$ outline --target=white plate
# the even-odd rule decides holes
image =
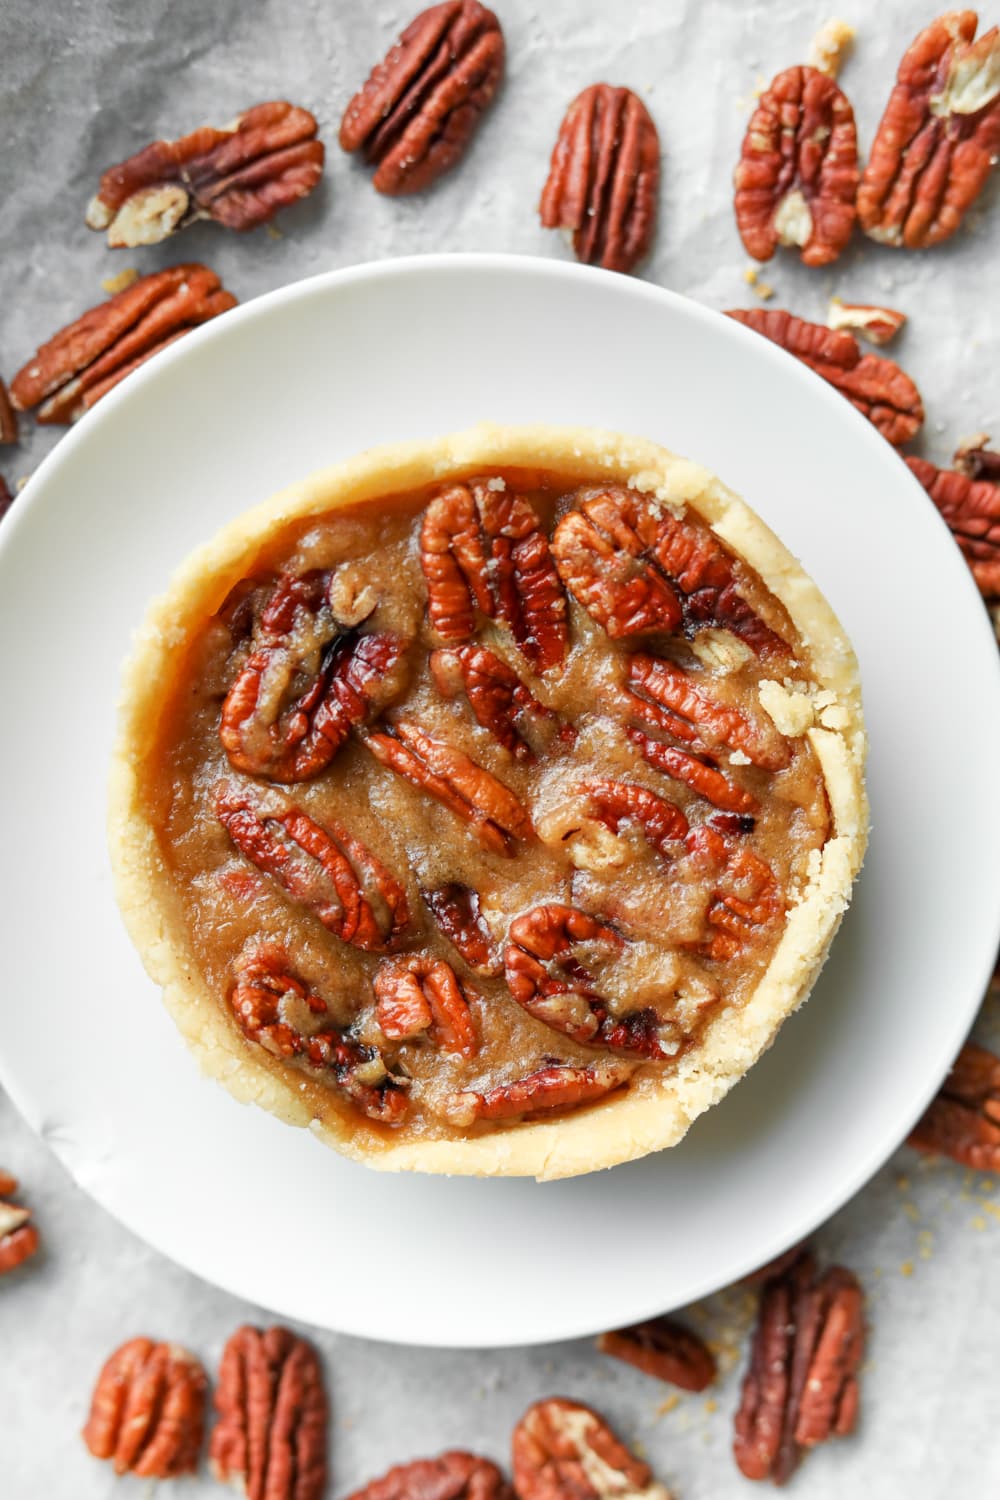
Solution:
[[[4,917],[0,1060],[4,1085],[88,1191],[147,1241],[210,1280],[281,1313],[367,1337],[461,1346],[531,1343],[576,1335],[677,1306],[745,1273],[815,1227],[857,1190],[902,1138],[936,1087],[973,1017],[996,949],[1000,801],[994,793],[1000,710],[996,645],[965,567],[931,504],[890,447],[844,400],[790,357],[727,319],[636,280],[531,259],[438,257],[355,268],[290,287],[237,310],[189,337],[119,389],[56,448],[0,530],[0,776],[7,802],[0,861]],[[307,472],[376,442],[438,434],[483,420],[593,424],[645,435],[710,466],[747,498],[800,557],[838,611],[860,654],[871,743],[872,846],[856,900],[812,998],[752,1074],[673,1151],[611,1172],[553,1184],[382,1176],[350,1162],[200,1079],[123,931],[112,896],[104,836],[105,781],[120,663],[147,602],[186,554],[232,516]]]

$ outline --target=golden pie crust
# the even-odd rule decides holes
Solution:
[[[447,438],[376,448],[297,483],[234,521],[181,565],[166,594],[152,604],[125,668],[120,723],[110,782],[109,838],[117,895],[128,930],[182,1035],[204,1070],[242,1101],[253,1101],[291,1125],[308,1126],[334,1148],[377,1169],[477,1175],[528,1175],[553,1180],[615,1165],[678,1143],[696,1117],[721,1099],[770,1045],[782,1023],[809,995],[846,908],[867,844],[868,810],[863,777],[866,745],[857,662],[849,641],[827,601],[790,553],[747,505],[704,468],[645,440],[597,430],[537,425],[513,427],[484,424]],[[299,1071],[248,1042],[205,983],[193,952],[179,890],[166,862],[144,795],[144,778],[157,744],[165,685],[173,678],[174,664],[265,550],[267,541],[291,522],[495,468],[534,468],[626,484],[667,505],[688,505],[757,574],[785,608],[810,655],[810,681],[762,682],[761,704],[783,735],[808,737],[822,770],[831,817],[831,836],[810,858],[808,879],[787,911],[779,942],[747,1003],[721,1011],[707,1026],[698,1044],[642,1093],[626,1090],[564,1116],[518,1123],[467,1138],[375,1138],[340,1101],[318,1109],[316,1088],[307,1088]]]

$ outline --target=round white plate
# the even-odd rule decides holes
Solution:
[[[891,448],[838,394],[784,353],[726,318],[638,281],[535,259],[438,257],[358,267],[267,295],[194,333],[126,383],[58,445],[0,529],[0,782],[7,790],[0,867],[4,934],[0,1061],[4,1085],[80,1182],[137,1234],[206,1278],[280,1313],[359,1335],[426,1344],[482,1346],[555,1340],[636,1319],[682,1304],[742,1275],[808,1232],[853,1194],[899,1142],[936,1088],[975,1013],[998,942],[995,854],[1000,838],[994,762],[1000,737],[997,650],[969,575],[935,510]],[[187,553],[233,516],[305,473],[374,443],[439,434],[483,420],[591,424],[645,435],[706,464],[742,493],[801,558],[839,613],[860,654],[871,743],[872,844],[857,896],[813,997],[750,1076],[673,1151],[609,1172],[555,1184],[384,1176],[353,1164],[200,1078],[126,937],[113,899],[104,835],[105,784],[121,658],[148,602]]]

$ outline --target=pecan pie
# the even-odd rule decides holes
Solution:
[[[855,658],[836,616],[764,523],[705,470],[648,442],[583,429],[481,427],[445,440],[376,450],[308,480],[234,523],[190,559],[150,611],[130,662],[112,782],[111,839],[118,893],[128,926],[180,1029],[206,1069],[232,1090],[376,1168],[483,1174],[575,1175],[669,1146],[750,1067],[808,992],[847,904],[866,842],[865,741]]]

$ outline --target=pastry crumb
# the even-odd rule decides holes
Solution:
[[[839,18],[831,18],[824,23],[813,38],[807,56],[807,64],[835,79],[853,46],[856,33],[850,24]]]
[[[678,1393],[672,1393],[659,1404],[656,1409],[656,1416],[661,1417],[668,1414],[677,1408],[681,1399]]]
[[[901,1263],[900,1270],[901,1275],[908,1278],[912,1276],[914,1271],[914,1265],[912,1260],[907,1260]]]
[[[101,280],[102,290],[111,297],[125,290],[136,282],[139,278],[139,271],[133,267],[127,267],[115,275]]]

